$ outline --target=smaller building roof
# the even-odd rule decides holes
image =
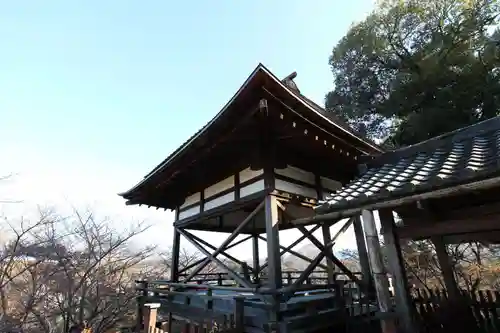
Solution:
[[[440,190],[453,188],[460,185],[475,183],[500,176],[500,117],[495,117],[478,123],[422,142],[417,144],[382,154],[367,163],[365,172],[357,179],[353,181],[335,193],[316,209],[318,214],[333,213],[349,210],[352,214],[359,209],[367,209],[371,205],[387,203],[384,207],[394,207],[401,204],[398,199],[411,197],[416,201],[421,199],[418,194],[433,192]]]

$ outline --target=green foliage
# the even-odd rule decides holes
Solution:
[[[500,11],[498,1],[486,0],[430,0],[408,1],[385,0],[380,2],[375,10],[363,21],[352,26],[346,35],[333,49],[330,62],[335,81],[335,89],[326,95],[326,108],[342,117],[358,130],[374,138],[383,139],[388,138],[393,145],[408,145],[497,115],[500,109],[500,30],[496,28]]]

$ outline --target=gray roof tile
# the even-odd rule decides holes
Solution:
[[[317,209],[317,213],[324,213],[359,207],[366,204],[375,203],[448,187],[472,182],[495,176],[500,173],[500,117],[496,117],[405,148],[388,152],[375,158],[369,162],[367,171],[357,179],[348,184],[325,200]]]

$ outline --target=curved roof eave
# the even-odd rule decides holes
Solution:
[[[259,72],[263,72],[265,74],[279,85],[305,107],[317,114],[327,122],[331,124],[358,141],[364,145],[369,147],[376,151],[382,153],[383,149],[374,143],[368,141],[360,137],[336,123],[331,119],[321,113],[290,89],[278,78],[266,68],[263,64],[259,63],[243,84],[233,96],[225,105],[217,115],[213,118],[196,133],[192,136],[183,144],[171,154],[161,163],[157,166],[139,182],[129,190],[118,194],[120,196],[125,198],[149,180],[153,176],[168,165],[173,160],[189,147],[192,143],[208,130],[221,116],[225,114],[229,107],[233,102],[249,84]]]

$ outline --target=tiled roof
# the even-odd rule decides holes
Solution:
[[[500,117],[495,117],[414,145],[380,155],[369,162],[365,172],[357,179],[353,181],[335,193],[316,209],[318,213],[326,213],[356,208],[367,205],[405,197],[416,194],[423,193],[458,185],[465,184],[493,177],[500,174]]]

